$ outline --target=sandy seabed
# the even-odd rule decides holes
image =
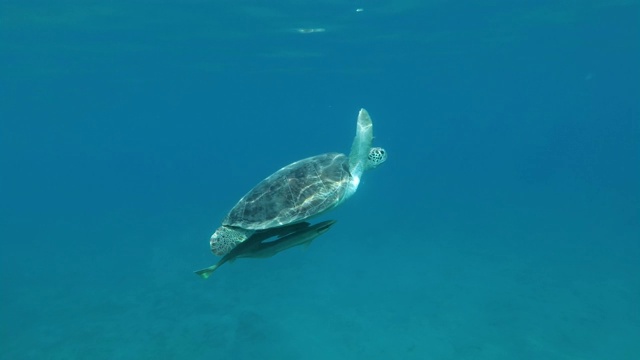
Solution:
[[[566,248],[545,256],[515,248],[496,248],[441,239],[430,242],[429,251],[415,251],[392,257],[384,247],[336,253],[332,241],[317,241],[307,249],[293,249],[267,260],[240,260],[225,265],[208,280],[201,280],[190,272],[209,263],[193,264],[193,259],[176,261],[174,255],[187,249],[157,246],[136,272],[114,272],[113,279],[106,275],[66,279],[40,277],[35,284],[12,284],[2,307],[2,359],[421,359],[635,359],[640,353],[640,346],[639,281],[628,275],[638,271],[638,266],[625,261],[605,265],[591,262],[588,252],[578,253]],[[216,261],[208,253],[196,261]],[[570,262],[562,253],[573,253]]]

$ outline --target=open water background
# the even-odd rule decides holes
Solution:
[[[302,1],[67,1],[0,1],[0,359],[640,359],[640,5],[638,1]],[[217,261],[208,250],[208,238],[238,199],[264,177],[290,162],[329,151],[349,152],[358,110],[366,107],[374,121],[376,145],[386,147],[390,158],[384,166],[366,174],[356,195],[325,217],[339,222],[307,249],[295,248],[266,260],[241,260],[224,266],[205,282],[191,272]]]

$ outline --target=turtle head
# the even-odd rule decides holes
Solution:
[[[367,160],[366,169],[371,169],[375,168],[387,160],[387,155],[386,150],[380,147],[374,147],[369,150]]]

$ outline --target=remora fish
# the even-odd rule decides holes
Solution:
[[[299,245],[308,245],[317,237],[329,230],[336,220],[327,220],[311,226],[308,222],[304,222],[267,230],[255,234],[234,248],[214,265],[194,272],[205,280],[216,270],[226,262],[232,262],[238,258],[264,258],[271,257],[280,252]],[[274,236],[279,236],[276,240],[270,241],[263,241]]]

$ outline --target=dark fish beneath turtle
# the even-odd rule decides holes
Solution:
[[[205,280],[216,270],[226,262],[232,262],[238,258],[264,258],[271,257],[280,252],[299,245],[308,245],[316,238],[330,229],[336,221],[332,220],[327,220],[311,226],[308,222],[303,222],[256,232],[243,242],[239,244],[223,257],[214,265],[194,272]],[[277,236],[275,240],[267,241],[267,239]]]

